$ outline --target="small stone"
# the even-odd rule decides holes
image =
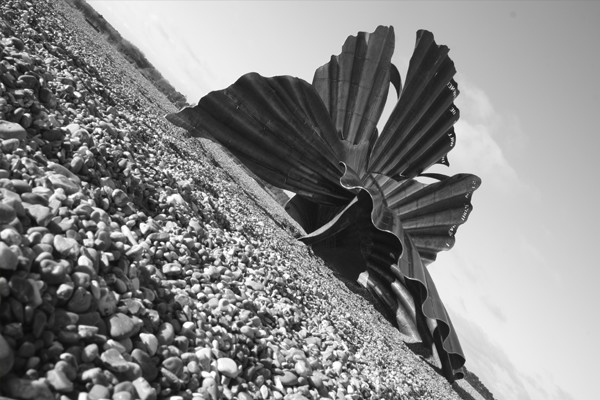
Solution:
[[[31,192],[32,188],[29,183],[24,180],[20,179],[11,179],[11,183],[12,183],[16,193],[20,194],[27,193]]]
[[[109,383],[108,377],[104,373],[102,368],[96,367],[97,368],[92,368],[85,370],[81,373],[81,380],[84,382],[90,382],[93,384],[97,384],[108,385]]]
[[[36,222],[40,226],[47,226],[53,217],[54,216],[51,209],[47,207],[40,204],[33,204],[23,203],[24,206],[27,212]]]
[[[162,362],[162,366],[174,374],[178,376],[180,375],[183,370],[183,361],[178,357],[169,357]]]
[[[8,224],[15,219],[17,215],[16,212],[12,206],[0,202],[0,224]]]
[[[16,138],[13,138],[9,139],[1,140],[0,147],[5,153],[11,153],[15,151],[19,146],[20,144],[20,140]]]
[[[80,190],[80,186],[65,176],[57,173],[49,174],[48,178],[55,188],[62,188],[68,196],[69,195],[76,193]]]
[[[93,297],[90,292],[82,287],[76,288],[67,305],[67,310],[77,313],[83,313],[89,310],[92,302]]]
[[[207,372],[211,370],[211,366],[212,358],[213,354],[210,348],[205,347],[196,351],[195,353],[199,363],[203,371],[207,371]]]
[[[60,284],[56,291],[56,297],[61,300],[66,301],[68,301],[71,297],[75,289],[73,282],[65,282],[67,283]]]
[[[284,375],[283,375],[279,377],[281,382],[284,386],[294,386],[298,384],[298,378],[293,372],[289,371],[284,371]]]
[[[134,260],[138,260],[142,255],[145,249],[143,245],[137,244],[138,245],[133,245],[126,253],[126,255],[129,259]]]
[[[56,262],[55,260],[49,259],[45,259],[40,263],[41,269],[41,276],[44,281],[49,284],[53,285],[57,285],[65,282],[68,276],[66,268],[64,264]]]
[[[238,395],[238,400],[253,400],[254,398],[247,392],[240,392]]]
[[[5,244],[4,242],[0,242],[0,270],[15,270],[18,264],[18,256],[12,251],[10,247]]]
[[[68,393],[72,392],[74,387],[73,382],[69,380],[65,373],[59,370],[54,369],[47,372],[46,377],[49,384],[57,391],[61,393]]]
[[[269,390],[267,386],[263,384],[260,388],[259,391],[263,399],[267,399],[271,397],[269,394],[270,394]]]
[[[21,198],[23,202],[31,204],[31,205],[36,204],[42,205],[44,206],[48,206],[48,199],[41,195],[36,193],[30,192],[25,192],[20,195]]]
[[[189,225],[196,233],[201,239],[203,237],[205,232],[204,229],[200,223],[197,219],[194,218],[190,220]]]
[[[156,400],[157,396],[156,390],[149,384],[147,380],[142,377],[139,377],[132,382],[136,390],[138,397],[142,400]]]
[[[110,397],[110,390],[106,386],[98,384],[95,384],[90,390],[88,393],[88,400],[94,400],[109,399]]]
[[[161,324],[158,330],[157,335],[158,340],[160,345],[168,345],[172,344],[175,337],[175,332],[174,328],[172,324],[168,322],[163,322],[165,323]]]
[[[134,397],[130,392],[126,391],[122,391],[116,392],[116,390],[112,397],[112,400],[134,400]]]
[[[42,304],[42,299],[37,285],[34,280],[22,278],[18,276],[13,276],[10,280],[9,284],[13,297],[17,299],[21,303],[29,305],[35,308]]]
[[[35,338],[40,338],[44,330],[45,330],[48,319],[46,313],[38,309],[34,312],[32,328],[32,332]]]
[[[25,140],[27,134],[25,129],[20,125],[16,123],[10,122],[4,120],[0,120],[0,139],[10,139],[15,138],[21,140]]]
[[[11,227],[1,230],[0,233],[0,240],[1,240],[6,244],[10,246],[13,245],[20,246],[22,242],[23,241],[20,233],[15,229]]]
[[[298,376],[306,378],[312,374],[312,369],[310,365],[306,359],[300,359],[296,361],[294,368],[295,371]]]
[[[91,281],[91,277],[88,273],[84,272],[76,271],[71,274],[71,279],[72,279],[75,286],[76,287],[82,287],[87,289],[90,285]]]
[[[254,280],[249,279],[246,281],[246,285],[255,291],[263,291],[265,288],[263,284],[259,282],[254,281]]]
[[[144,345],[148,354],[153,357],[156,353],[159,345],[159,342],[157,338],[154,334],[148,333],[140,333],[139,336],[140,340]]]
[[[120,340],[131,337],[137,331],[137,327],[132,318],[122,313],[117,313],[108,318],[107,322],[107,326],[109,330],[111,337],[116,340]]]
[[[185,206],[187,203],[179,193],[175,193],[170,195],[165,199],[166,204],[172,205],[175,206]]]
[[[187,321],[183,323],[181,331],[181,334],[185,336],[190,338],[194,338],[196,335],[195,331],[196,329],[196,324],[191,321]]]
[[[79,243],[74,239],[66,237],[62,235],[55,235],[53,243],[55,250],[65,258],[70,257],[76,257],[79,253]]]
[[[217,368],[220,373],[231,378],[235,378],[239,375],[240,371],[238,370],[237,365],[233,359],[226,357],[222,357],[217,360]]]
[[[16,354],[17,357],[28,359],[34,356],[36,350],[35,347],[34,343],[33,343],[29,341],[24,341],[21,345],[17,351]]]
[[[11,371],[14,363],[14,352],[8,343],[0,333],[0,377],[2,377]]]
[[[255,337],[255,333],[256,333],[254,328],[247,325],[245,325],[240,328],[240,332],[249,338],[252,339]]]
[[[74,183],[77,185],[81,185],[81,179],[67,168],[60,164],[53,162],[49,161],[47,164],[47,168],[48,168],[57,173],[69,179]],[[64,192],[67,192],[66,188]]]
[[[123,357],[117,349],[111,348],[102,353],[100,357],[105,364],[107,368],[114,372],[121,373],[127,372],[131,368],[129,364]]]
[[[79,319],[79,315],[73,312],[69,312],[62,308],[57,308],[54,313],[54,328],[59,329],[63,328],[69,325],[73,325],[77,324]]]
[[[126,347],[119,341],[117,341],[113,339],[108,339],[105,344],[104,342],[103,348],[104,350],[113,349],[117,350],[120,354],[125,354],[127,351]]]
[[[151,382],[155,380],[158,375],[158,369],[154,361],[149,354],[140,349],[135,348],[131,353],[132,360],[138,364],[141,368],[142,372],[142,376],[147,380]]]
[[[63,141],[65,136],[65,132],[61,129],[48,129],[43,131],[42,136],[43,139],[49,141],[53,142],[56,141]],[[49,124],[47,124],[47,127],[49,127]]]
[[[117,308],[117,299],[115,293],[109,289],[103,288],[101,292],[101,296],[98,302],[98,309],[99,313],[103,316],[108,316],[114,314]]]
[[[84,159],[80,156],[74,156],[70,163],[70,168],[72,172],[76,174],[80,172],[84,164]]]
[[[118,383],[114,386],[114,391],[115,393],[120,392],[128,392],[132,395],[135,395],[135,388],[132,383],[133,382],[127,381],[123,381]]]
[[[286,399],[291,400],[309,400],[307,397],[300,393],[293,393],[291,396],[287,397],[286,398]],[[342,396],[343,399],[345,399],[348,397]]]
[[[342,363],[339,361],[334,361],[331,366],[334,372],[338,374],[342,371],[342,367],[343,367]]]
[[[165,242],[169,240],[170,236],[168,232],[156,232],[148,235],[147,238],[150,242],[156,241],[159,242]]]
[[[99,355],[99,349],[97,344],[95,342],[84,347],[81,354],[82,361],[85,363],[92,363]]]
[[[115,189],[112,193],[112,197],[114,204],[118,207],[124,207],[130,200],[126,193],[123,190],[119,189]]]
[[[162,271],[167,277],[174,278],[178,277],[182,272],[182,270],[181,266],[177,263],[167,263],[162,266]]]
[[[14,398],[29,400],[53,400],[55,399],[54,395],[46,383],[44,379],[32,380],[19,378],[12,374],[11,374],[2,379],[2,391],[4,395]]]
[[[47,105],[52,105],[56,100],[54,95],[50,89],[45,87],[40,88],[39,97],[40,102],[41,102]]]
[[[204,378],[202,383],[202,387],[209,395],[211,400],[217,400],[219,399],[217,382],[216,382],[214,378],[210,376]]]

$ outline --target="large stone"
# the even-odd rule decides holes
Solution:
[[[0,139],[9,139],[16,138],[20,140],[24,140],[26,138],[27,134],[26,130],[20,125],[16,123],[10,122],[4,120],[0,120]]]

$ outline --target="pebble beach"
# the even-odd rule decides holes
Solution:
[[[273,198],[218,146],[204,139],[191,138],[163,118],[177,109],[64,0],[1,1],[0,15],[0,399],[116,400],[319,399],[460,399],[450,384],[420,357],[408,349],[399,333],[358,290],[352,290],[302,243],[296,240],[300,230]]]

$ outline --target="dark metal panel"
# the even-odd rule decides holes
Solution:
[[[452,78],[455,73],[454,63],[448,56],[449,49],[445,46],[437,46],[430,32],[420,30],[417,35],[417,44],[409,65],[406,81],[399,99],[370,156],[369,171],[391,176],[414,177],[444,157],[452,148],[455,142],[453,132],[450,128],[458,118],[458,110],[452,101],[458,94],[455,83]]]
[[[313,86],[322,98],[328,109],[337,131],[341,133],[343,139],[353,144],[364,142],[371,142],[376,136],[376,126],[384,107],[390,84],[390,77],[391,59],[394,49],[395,42],[394,31],[392,27],[379,26],[373,33],[360,32],[355,36],[348,36],[342,48],[342,53],[331,58],[330,62],[317,69],[313,79]]]

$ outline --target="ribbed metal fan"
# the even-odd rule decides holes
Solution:
[[[316,71],[312,85],[300,79],[287,76],[266,78],[251,72],[224,90],[211,92],[196,105],[167,116],[169,121],[188,130],[194,136],[207,137],[224,145],[260,178],[273,185],[297,193],[286,205],[286,210],[309,233],[299,239],[312,246],[315,252],[338,271],[360,283],[375,295],[395,317],[398,327],[408,342],[422,342],[436,350],[443,373],[450,382],[461,377],[465,359],[453,326],[426,268],[435,259],[438,251],[452,248],[457,227],[466,221],[472,208],[471,196],[480,184],[479,178],[469,174],[450,176],[422,173],[435,163],[448,165],[447,154],[455,144],[454,125],[460,114],[453,101],[458,94],[454,65],[445,46],[438,46],[430,32],[420,29],[403,88],[397,70],[391,62],[394,45],[394,28],[380,26],[372,33],[361,32],[346,39],[341,52]],[[400,97],[381,133],[376,128],[392,83]],[[423,174],[437,179],[437,183],[425,184],[413,179]]]

